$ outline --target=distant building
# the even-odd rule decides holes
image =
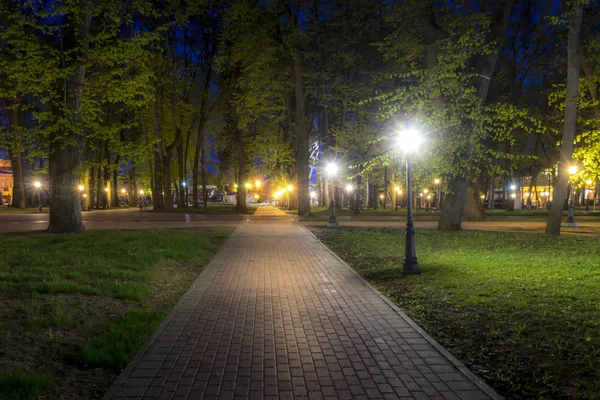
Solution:
[[[13,176],[12,171],[11,164],[9,160],[4,160],[0,159],[0,183],[1,205],[10,205],[12,201],[13,189]]]

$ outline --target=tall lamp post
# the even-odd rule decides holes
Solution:
[[[572,181],[570,184],[570,199],[568,208],[568,212],[567,223],[570,224],[575,224],[574,217],[574,187]],[[576,166],[572,166],[570,167],[569,167],[568,171],[571,176],[577,173],[578,169]]]
[[[34,181],[34,186],[36,189],[38,204],[38,211],[41,212],[42,212],[42,208],[40,194],[41,186],[41,182],[37,181],[35,183]]]
[[[337,221],[335,213],[335,205],[334,201],[335,195],[335,189],[334,185],[331,185],[332,189],[332,195],[330,203],[330,208],[331,212],[329,220],[327,226],[329,228],[340,228],[339,224]],[[333,163],[329,163],[326,167],[326,172],[330,178],[337,175],[338,170],[338,166]]]
[[[403,268],[403,274],[420,274],[420,270],[417,259],[415,241],[415,232],[413,218],[413,194],[411,170],[411,159],[410,155],[417,150],[421,141],[420,131],[416,130],[402,130],[398,136],[398,142],[400,149],[404,152],[406,159],[407,191],[407,222],[405,234],[405,254]]]

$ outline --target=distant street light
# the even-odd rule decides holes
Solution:
[[[126,193],[126,189],[122,189],[121,191],[124,195]]]
[[[37,196],[38,202],[38,209],[40,213],[42,210],[41,199],[40,194],[41,186],[41,182],[37,181],[34,182],[34,186],[36,189]]]
[[[330,211],[331,209],[330,217],[328,222],[327,227],[332,228],[339,228],[339,224],[337,221],[335,213],[335,205],[334,201],[335,197],[335,187],[332,183],[332,195],[330,203]],[[338,172],[338,166],[334,163],[329,163],[326,167],[326,172],[330,178],[336,176]]]
[[[139,194],[142,195],[144,194],[144,190],[143,189],[139,191]]]
[[[415,232],[413,218],[413,199],[411,165],[411,159],[410,155],[418,150],[421,142],[421,133],[417,130],[404,130],[399,132],[398,137],[398,144],[400,148],[404,153],[406,158],[407,188],[407,222],[405,234],[405,254],[403,268],[403,273],[408,274],[419,274],[420,270],[417,259],[415,241]]]
[[[84,186],[83,185],[79,185],[78,187],[79,191],[83,191],[84,190]]]

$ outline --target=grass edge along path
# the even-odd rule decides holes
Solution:
[[[595,239],[583,237],[562,237],[554,240],[541,235],[469,231],[445,233],[430,229],[420,229],[417,234],[417,249],[422,275],[400,278],[403,254],[403,229],[385,228],[345,228],[341,230],[311,228],[316,236],[379,290],[398,305],[423,328],[475,373],[508,399],[600,399],[600,250]]]
[[[187,230],[89,231],[79,235],[0,235],[0,245],[4,250],[0,256],[0,356],[0,387],[0,398],[4,400],[36,399],[41,393],[42,398],[98,398],[108,388],[119,372],[132,358],[229,236],[231,227]]]

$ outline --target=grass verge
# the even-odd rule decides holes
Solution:
[[[0,235],[0,322],[0,399],[11,400],[37,398],[40,393],[43,398],[100,398],[122,368],[138,350],[229,235],[231,228],[210,228],[198,230],[89,231],[79,235],[48,235],[44,234]]]
[[[458,358],[508,399],[600,399],[600,249],[597,245],[597,239],[585,237],[565,237],[551,239],[541,235],[467,231],[451,233],[422,229],[417,232],[417,253],[423,274],[400,278],[403,249],[403,230],[390,228],[345,228],[341,230],[312,229],[318,237],[375,286],[406,311],[412,318]]]
[[[42,390],[49,386],[49,377],[35,373],[22,371],[11,371],[13,372],[0,373],[0,399],[19,400],[25,400],[37,398]]]

